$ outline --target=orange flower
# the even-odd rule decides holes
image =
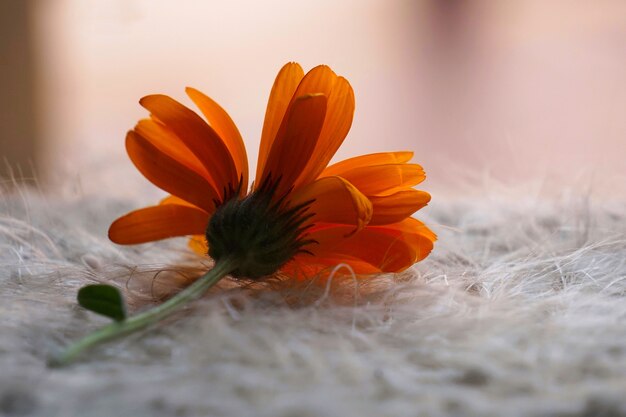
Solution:
[[[437,236],[423,224],[409,216],[429,202],[430,194],[412,188],[426,178],[420,165],[410,163],[412,152],[395,152],[364,155],[327,166],[349,131],[354,113],[354,94],[349,82],[326,66],[318,66],[305,75],[299,64],[289,63],[281,69],[272,88],[263,127],[255,182],[248,193],[248,169],[246,151],[239,131],[227,113],[214,101],[195,89],[187,88],[186,92],[203,114],[206,121],[185,106],[164,95],[153,95],[142,98],[139,103],[150,112],[150,118],[142,120],[126,136],[126,147],[131,160],[145,177],[160,188],[172,194],[157,205],[136,210],[116,220],[109,229],[109,239],[120,244],[136,244],[170,237],[191,235],[190,246],[217,259],[235,254],[241,259],[240,267],[234,274],[256,278],[279,270],[288,274],[309,276],[339,263],[347,263],[358,273],[399,272],[426,257],[432,249]]]

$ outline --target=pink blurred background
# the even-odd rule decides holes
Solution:
[[[3,13],[8,37],[3,36],[3,73],[2,105],[9,128],[0,142],[0,150],[10,164],[26,166],[31,159],[47,187],[77,181],[86,191],[110,187],[107,194],[124,195],[150,187],[134,169],[124,153],[124,134],[146,112],[136,103],[141,96],[162,92],[190,105],[183,88],[194,85],[226,107],[243,134],[254,167],[267,97],[277,70],[287,61],[299,61],[306,69],[323,62],[350,80],[356,92],[357,110],[352,130],[336,158],[387,150],[415,150],[415,161],[424,165],[430,178],[423,188],[433,191],[462,190],[464,182],[485,176],[512,184],[537,177],[568,185],[589,184],[589,178],[610,178],[623,187],[626,169],[626,1],[620,0],[571,1],[565,0],[488,1],[384,0],[255,1],[73,0],[5,1]],[[19,98],[27,101],[15,107]]]

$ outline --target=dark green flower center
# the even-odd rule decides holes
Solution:
[[[274,273],[299,252],[308,252],[302,247],[315,241],[305,239],[303,234],[308,227],[302,224],[313,215],[307,212],[312,201],[291,207],[287,203],[288,193],[278,198],[274,196],[277,183],[268,180],[260,188],[243,198],[235,195],[219,206],[211,218],[207,228],[206,235],[209,248],[209,254],[216,262],[225,257],[234,257],[240,265],[231,275],[238,277],[257,279]]]

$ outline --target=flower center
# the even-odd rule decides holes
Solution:
[[[261,187],[242,199],[236,195],[219,206],[207,225],[206,236],[209,248],[209,254],[216,262],[225,257],[234,257],[239,265],[232,275],[238,277],[257,279],[274,273],[299,252],[308,252],[302,247],[315,241],[306,238],[303,234],[309,226],[301,226],[313,214],[306,214],[312,201],[291,207],[285,201],[289,193],[274,199],[277,182],[266,181]]]

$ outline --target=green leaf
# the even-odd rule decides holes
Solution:
[[[95,284],[79,288],[77,299],[79,304],[83,307],[98,314],[108,317],[116,321],[123,321],[126,317],[126,307],[121,293],[118,288],[109,285],[101,284]]]

